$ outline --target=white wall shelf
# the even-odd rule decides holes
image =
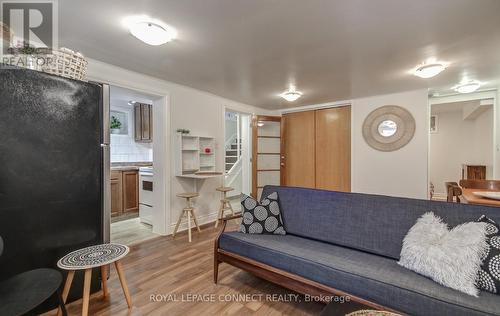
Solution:
[[[215,172],[216,162],[215,147],[215,138],[211,137],[187,135],[177,134],[177,142],[175,147],[176,155],[176,161],[175,165],[176,169],[176,175],[178,176],[198,178],[207,178],[211,176],[196,176],[195,174],[200,171],[205,172]]]

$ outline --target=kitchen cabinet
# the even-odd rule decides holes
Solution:
[[[139,208],[139,191],[138,170],[112,170],[110,179],[111,187],[111,216],[117,216],[129,213],[138,212]]]
[[[111,216],[117,216],[123,212],[123,201],[122,194],[123,196],[122,185],[122,175],[120,171],[111,171],[111,175],[110,179],[111,185]]]
[[[139,207],[139,202],[138,173],[137,169],[132,171],[122,171],[123,195],[123,212],[134,212],[138,211]]]
[[[152,142],[153,138],[152,127],[152,105],[148,104],[140,103],[135,103],[134,109],[135,125],[135,142]]]

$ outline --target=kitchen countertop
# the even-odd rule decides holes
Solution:
[[[111,165],[111,171],[124,171],[135,170],[139,170],[140,167],[148,166],[152,166],[152,162],[112,162]]]

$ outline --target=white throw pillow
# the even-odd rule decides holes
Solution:
[[[488,250],[485,223],[471,222],[459,225],[449,230],[447,224],[443,223],[441,218],[435,216],[431,211],[423,215],[409,231],[404,239],[399,264],[404,267],[426,276],[443,285],[476,297],[479,291],[476,285],[478,272],[480,268],[482,255]]]

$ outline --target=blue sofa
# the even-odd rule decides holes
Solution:
[[[395,311],[412,315],[454,315],[500,315],[500,296],[482,291],[478,298],[442,286],[429,279],[402,267],[397,264],[405,235],[423,213],[432,211],[451,226],[478,219],[483,213],[500,224],[500,208],[487,207],[412,199],[287,187],[265,186],[263,196],[278,191],[283,220],[288,235],[256,235],[224,231],[225,223],[215,243],[214,264],[214,280],[217,284],[218,264],[225,262],[255,274],[260,277],[305,294],[318,295],[347,294],[354,300],[376,308]]]

